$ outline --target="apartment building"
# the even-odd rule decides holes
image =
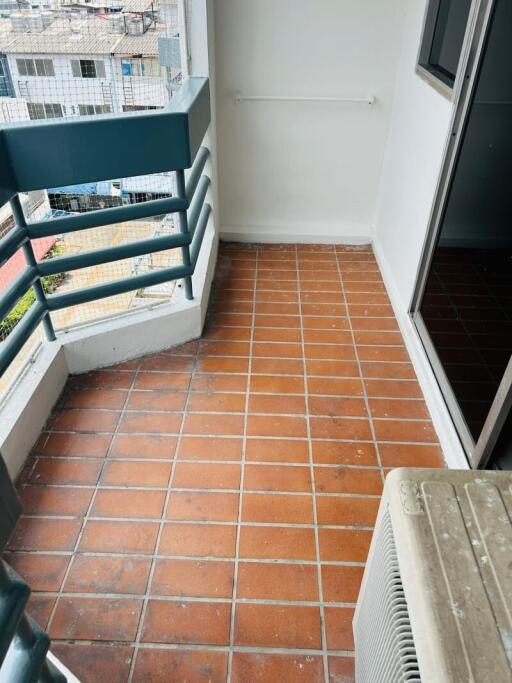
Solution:
[[[46,119],[117,113],[164,107],[180,82],[179,49],[171,50],[170,45],[179,43],[173,11],[162,11],[146,0],[133,0],[124,4],[126,11],[107,11],[112,8],[95,6],[93,11],[69,8],[25,14],[13,13],[0,21],[0,76],[0,117],[6,121]],[[5,102],[4,97],[16,97],[17,104]],[[175,56],[170,62],[160,55]]]

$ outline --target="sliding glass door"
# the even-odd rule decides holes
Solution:
[[[512,419],[509,415],[511,399],[512,367],[510,363],[512,349],[512,0],[496,0],[485,4],[480,15],[481,24],[473,42],[473,62],[468,64],[468,71],[458,107],[453,142],[448,152],[431,229],[430,242],[427,246],[413,307],[414,319],[464,446],[473,466],[484,466],[488,463],[512,469]],[[510,449],[510,464],[506,456]]]

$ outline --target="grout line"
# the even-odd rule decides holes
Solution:
[[[249,344],[249,355],[247,373],[247,380],[245,396],[245,410],[243,430],[242,452],[239,485],[240,492],[239,499],[235,547],[232,601],[231,612],[229,641],[230,645],[227,667],[227,683],[231,683],[233,664],[233,649],[235,642],[236,610],[240,548],[240,541],[242,525],[242,513],[244,498],[245,464],[246,458],[249,405],[250,400],[253,352],[256,309],[256,284],[254,284],[252,307],[252,315],[251,330]],[[259,252],[257,250],[255,262],[255,277],[257,277]]]
[[[378,464],[381,469],[381,476],[382,482],[384,485],[385,478],[379,446],[376,435],[374,421],[372,414],[368,395],[365,382],[363,380],[363,394],[365,402],[373,441],[374,441],[375,450]],[[354,333],[349,312],[347,318],[353,340],[356,360],[361,378],[364,378],[359,352]],[[337,258],[338,266],[338,271],[344,300],[346,303],[345,293],[343,290],[343,275]]]
[[[218,415],[239,417],[247,414],[268,417],[304,418],[308,417],[307,413],[303,412],[289,412],[291,413],[280,412],[246,411],[222,411],[206,410],[193,410],[187,411],[187,414],[198,415]],[[358,420],[363,421],[368,420],[368,416],[347,413],[334,415],[327,413],[309,413],[309,416],[316,419]],[[431,422],[430,419],[423,417],[401,417],[375,415],[375,419],[384,421],[415,422]],[[124,414],[143,414],[174,415],[183,415],[183,411],[173,411],[142,409],[137,409],[124,412]],[[260,396],[268,396],[272,397],[291,396],[291,394],[257,394]],[[356,401],[363,401],[365,397],[360,395],[348,397]],[[259,438],[265,434],[249,434],[248,438]],[[179,434],[179,432],[153,432],[153,434]],[[183,435],[188,436],[200,436],[203,434],[188,433],[184,431]],[[125,432],[119,431],[117,434],[125,435],[136,434],[137,432]],[[396,399],[399,400],[414,401],[414,399]],[[145,434],[151,434],[151,432],[139,432]],[[104,412],[115,412],[105,409]],[[421,403],[421,398],[415,400]],[[72,432],[75,433],[88,433],[86,432]],[[220,438],[225,435],[219,434]],[[213,434],[209,436],[217,436]]]
[[[150,594],[150,600],[168,603],[180,603],[184,602],[214,604],[226,604],[234,606],[238,604],[273,605],[308,607],[325,607],[354,608],[357,603],[348,601],[332,601],[322,602],[318,600],[298,600],[276,599],[242,598],[235,599],[228,597],[199,596],[191,595],[164,595],[156,594]],[[118,593],[114,592],[106,593],[79,591],[71,591],[63,595],[68,599],[82,600],[86,599],[109,600],[130,600],[143,603],[146,595],[135,593]],[[39,596],[56,598],[59,593],[50,591],[38,591]],[[142,645],[136,637],[135,644]],[[362,568],[363,564],[357,567]]]
[[[322,570],[320,562],[321,558],[318,528],[318,518],[316,500],[316,492],[315,471],[313,457],[309,408],[309,395],[308,386],[307,363],[305,351],[304,334],[304,324],[302,312],[301,298],[302,297],[300,285],[298,291],[300,315],[300,327],[302,350],[303,377],[305,392],[306,422],[309,463],[310,470],[311,484],[313,494],[311,499],[314,528],[315,549],[317,564],[317,584],[320,607],[320,620],[322,652],[324,679],[325,683],[329,683],[329,671],[327,651],[326,617],[323,605],[323,587]],[[296,249],[295,253],[297,269],[298,276],[298,258]]]
[[[134,674],[138,652],[140,645],[145,620],[151,593],[151,588],[157,561],[157,555],[166,521],[167,507],[169,503],[172,491],[172,485],[176,467],[178,450],[180,446],[187,412],[188,403],[190,399],[190,391],[188,391],[186,397],[176,444],[173,453],[171,466],[166,489],[166,493],[163,505],[160,519],[158,523],[159,526],[151,558],[151,564],[144,597],[138,624],[131,663],[128,678],[128,683],[131,683]],[[194,356],[192,356],[192,364],[188,386],[189,390],[191,385],[197,360],[197,355],[199,346],[197,345]]]
[[[244,557],[239,558],[240,564],[255,564],[313,566],[318,564],[316,560],[279,558],[257,558]],[[185,561],[196,561],[208,563],[234,563],[234,558],[230,556],[176,555],[164,555],[156,554],[155,557],[160,560]],[[145,560],[150,561],[152,556],[139,553],[122,554],[122,553],[85,551],[80,553],[80,557],[84,557],[104,559],[108,558],[134,560]],[[14,555],[35,555],[59,557],[73,557],[73,551],[10,551],[6,554],[10,557]],[[358,561],[341,561],[325,560],[321,564],[337,567],[364,567],[366,562]],[[37,591],[37,594],[57,595],[58,591],[44,590],[46,591]],[[104,593],[96,591],[99,596],[112,595],[113,593]],[[75,594],[75,591],[66,591],[62,594],[70,595]],[[144,597],[145,593],[135,594],[138,597]],[[163,595],[160,597],[174,597]],[[118,595],[126,595],[124,592]]]
[[[293,528],[306,529],[313,529],[315,524],[309,523],[263,522],[258,521],[254,522],[240,522],[240,526],[253,527]],[[187,520],[165,520],[164,524],[187,525],[237,526],[236,520],[231,521],[203,520],[185,519]],[[337,529],[358,530],[373,529],[373,525],[367,525],[355,524],[351,525],[335,524],[318,524],[319,528]],[[135,518],[132,520],[125,518],[105,518],[105,521],[120,521],[125,522],[130,521],[143,522],[155,524],[159,523],[158,519],[151,519]],[[14,548],[7,552],[34,552],[39,549],[23,548]],[[52,517],[48,519],[58,520],[59,518]],[[52,552],[43,549],[39,552]],[[378,499],[380,496],[373,496],[373,499]],[[131,553],[118,553],[122,555],[127,555]],[[113,553],[107,550],[107,554],[113,554]],[[40,519],[47,519],[41,515]],[[368,499],[367,495],[361,498]]]
[[[252,646],[233,646],[233,651],[239,653],[270,654],[281,654],[308,657],[309,656],[321,656],[323,651],[306,648],[288,648]],[[164,650],[179,651],[197,651],[224,652],[228,653],[230,650],[230,645],[219,645],[188,643],[171,643],[167,644],[157,643],[144,643],[140,649]],[[355,652],[344,650],[329,650],[329,656],[353,658]],[[84,640],[79,641],[73,641],[73,645],[85,647],[97,644],[98,641]],[[132,641],[109,641],[117,644],[132,645]],[[69,641],[62,639],[52,639],[52,643],[68,643]],[[273,681],[270,683],[281,683]]]
[[[432,446],[438,445],[438,441],[422,441],[378,439],[371,438],[366,439],[321,437],[316,437],[312,439],[315,442],[340,443],[382,443],[412,445],[425,445]],[[86,456],[53,456],[42,454],[36,454],[35,458],[46,460],[78,460],[101,461],[104,457]],[[288,441],[303,442],[308,439],[304,436],[290,436],[280,437],[264,435],[256,435],[248,437],[249,440],[278,441]],[[183,434],[183,436],[201,439],[226,439],[241,440],[244,436],[240,434],[206,434]],[[177,432],[134,432],[132,433],[123,433],[123,435],[130,436],[154,436],[158,437],[167,436],[178,436]],[[127,461],[134,460],[152,460],[144,458],[131,458],[126,456],[122,457],[115,456],[113,457],[108,457],[108,462],[119,460]],[[419,420],[421,422],[430,422],[427,420]],[[411,420],[416,423],[418,420]],[[113,432],[113,436],[117,435]]]

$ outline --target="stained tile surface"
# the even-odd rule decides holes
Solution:
[[[7,558],[33,587],[30,611],[52,635],[54,652],[86,683],[141,681],[311,683],[353,681],[353,646],[351,622],[386,471],[397,466],[443,466],[440,448],[371,250],[323,245],[247,245],[222,244],[208,320],[202,339],[168,351],[70,379],[60,401],[20,477],[19,488],[25,512],[16,529]]]

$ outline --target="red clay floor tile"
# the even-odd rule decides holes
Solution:
[[[221,244],[211,304],[202,338],[169,350],[71,378],[24,468],[17,484],[25,511],[14,533],[6,557],[34,589],[28,608],[43,627],[49,623],[53,651],[86,683],[166,682],[175,681],[225,683],[230,669],[232,683],[259,681],[354,683],[351,622],[376,517],[384,474],[398,466],[443,467],[443,457],[370,246]]]

